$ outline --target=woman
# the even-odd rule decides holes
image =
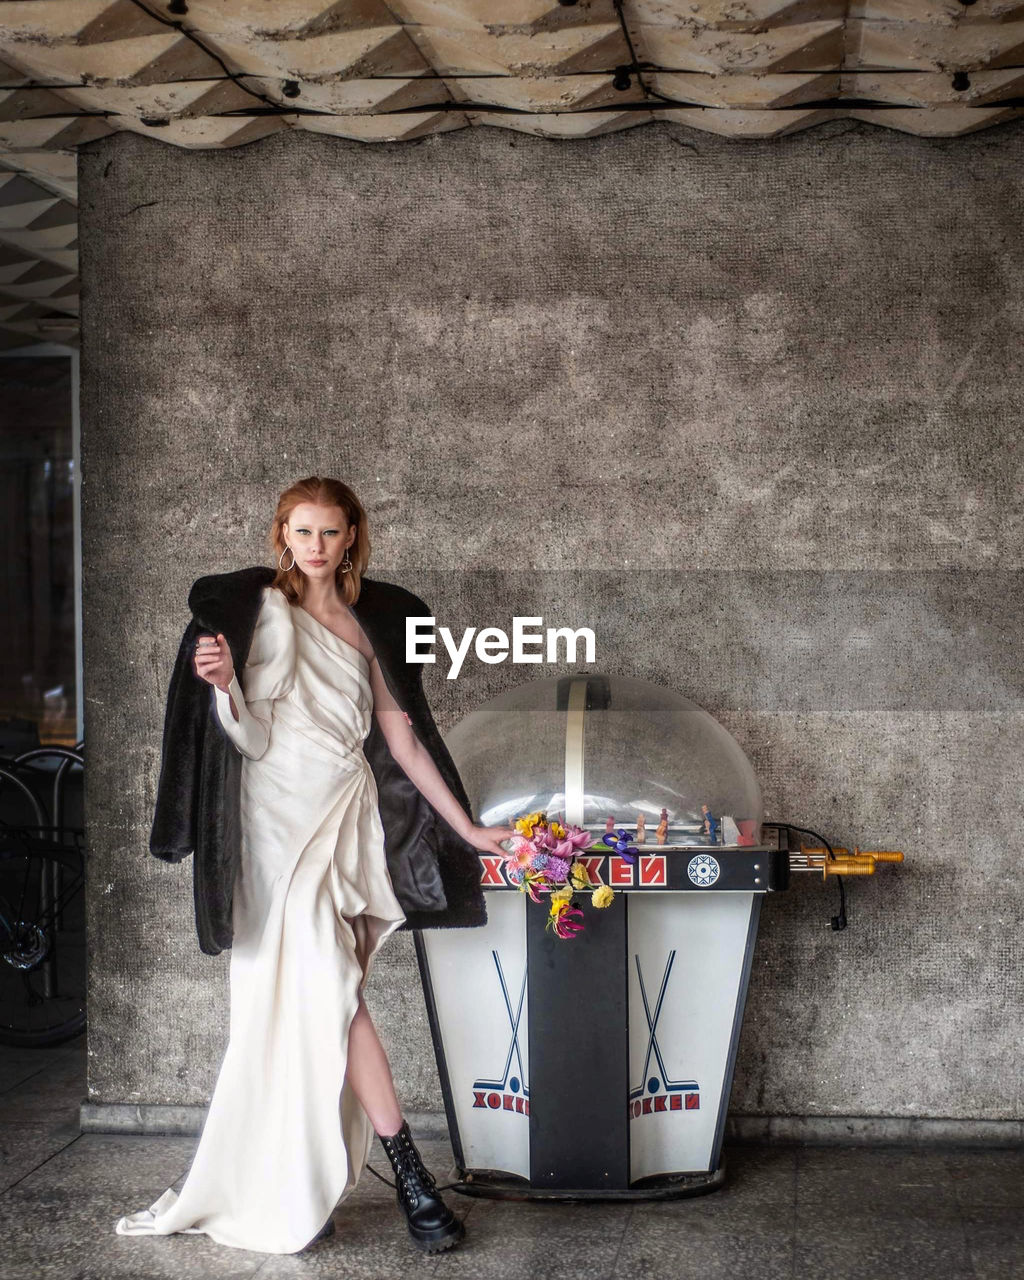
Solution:
[[[213,687],[218,721],[241,754],[241,855],[233,886],[229,1040],[196,1154],[180,1194],[168,1188],[150,1208],[119,1219],[120,1234],[204,1232],[225,1245],[274,1253],[293,1253],[332,1229],[331,1212],[355,1188],[377,1133],[395,1171],[398,1196],[413,1241],[428,1253],[455,1246],[465,1233],[419,1158],[396,1097],[390,1068],[362,996],[378,948],[406,919],[388,872],[376,783],[362,748],[374,716],[392,757],[431,806],[475,849],[498,854],[513,828],[475,826],[412,731],[411,722],[391,694],[372,648],[352,611],[370,552],[365,512],[352,490],[337,480],[310,477],[282,493],[270,533],[279,571],[263,592],[241,681],[224,634],[198,636],[192,670]]]

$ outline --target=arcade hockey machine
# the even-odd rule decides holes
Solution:
[[[597,910],[582,893],[585,929],[567,941],[546,930],[547,912],[510,881],[505,859],[480,853],[481,879],[487,895],[488,924],[480,928],[418,931],[414,936],[461,1193],[517,1199],[601,1199],[668,1198],[713,1190],[725,1180],[720,1154],[761,904],[765,894],[787,890],[793,872],[816,872],[824,876],[871,875],[880,861],[902,862],[902,853],[800,847],[793,827],[764,824],[759,785],[744,752],[726,729],[693,702],[662,686],[626,677],[591,675],[536,680],[493,699],[464,718],[445,738],[481,825],[496,825],[538,810],[591,831],[595,843],[580,853],[594,885],[610,884],[616,892],[611,906]],[[632,863],[601,842],[610,818],[634,838],[639,819],[647,825]]]

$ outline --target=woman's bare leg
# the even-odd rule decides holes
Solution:
[[[397,1098],[389,1063],[360,991],[358,1007],[350,1025],[348,1051],[347,1078],[379,1136],[393,1136],[401,1128],[403,1117]]]

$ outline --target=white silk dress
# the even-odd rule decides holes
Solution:
[[[371,1150],[374,1128],[346,1079],[348,1031],[379,945],[405,920],[387,872],[376,782],[361,746],[371,726],[373,700],[366,657],[272,587],[266,587],[240,687],[236,677],[229,688],[240,716],[236,723],[225,692],[215,692],[219,721],[241,752],[241,859],[233,891],[229,1040],[192,1166],[179,1193],[169,1187],[150,1207],[118,1219],[118,1234],[204,1233],[224,1245],[271,1253],[294,1253],[310,1242],[357,1184]]]

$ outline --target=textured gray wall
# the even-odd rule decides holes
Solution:
[[[599,668],[669,683],[723,720],[759,771],[769,815],[817,827],[845,845],[905,849],[907,865],[850,885],[851,928],[832,934],[833,893],[807,877],[765,905],[732,1104],[737,1113],[1004,1118],[1020,1116],[1020,795],[1022,782],[1020,353],[1024,336],[1024,129],[1012,125],[962,139],[931,141],[839,122],[780,141],[737,143],[664,126],[564,144],[488,129],[376,147],[295,133],[229,152],[185,152],[123,133],[85,148],[80,159],[84,302],[83,413],[88,820],[91,840],[90,1099],[95,1102],[204,1103],[226,1044],[227,957],[202,957],[193,930],[190,865],[170,869],[146,854],[165,689],[194,576],[259,561],[273,497],[288,480],[318,470],[346,478],[369,508],[374,549],[370,572],[416,589],[454,631],[526,614],[597,629]],[[369,996],[408,1109],[441,1105],[410,940],[405,934],[380,955]],[[427,667],[426,688],[443,732],[477,702],[539,671],[469,662],[457,683]]]

